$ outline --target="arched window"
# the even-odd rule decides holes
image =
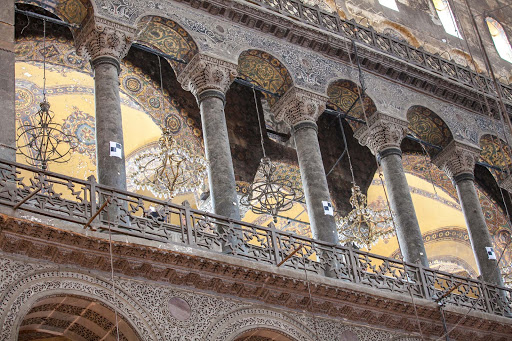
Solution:
[[[448,0],[433,0],[434,5],[440,20],[446,32],[451,35],[455,36],[462,39],[462,35],[461,35],[457,26],[455,18],[448,2]]]
[[[399,11],[395,0],[379,0],[379,3],[384,6],[394,10],[397,11]]]
[[[490,17],[485,18],[487,24],[495,46],[501,58],[507,61],[512,63],[512,48],[505,32],[501,24],[497,21]]]

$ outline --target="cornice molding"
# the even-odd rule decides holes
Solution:
[[[308,284],[300,273],[217,254],[209,256],[209,252],[187,253],[187,249],[176,246],[166,249],[136,243],[113,241],[113,248],[115,272],[117,276],[144,278],[149,280],[194,288],[256,301],[269,305],[295,310],[311,309],[309,302]],[[388,330],[415,333],[419,329],[413,312],[416,308],[424,335],[440,337],[444,333],[436,303],[415,298],[415,308],[408,298],[392,293],[386,295],[374,289],[360,287],[349,283],[312,275],[308,277],[313,299],[312,312]],[[9,254],[30,257],[35,261],[52,263],[59,267],[63,265],[107,273],[110,271],[109,246],[108,240],[6,216],[0,214],[0,250]],[[449,324],[460,323],[450,335],[455,340],[460,339],[505,340],[512,332],[512,324],[506,318],[475,312],[463,317],[467,310],[449,306],[445,313]]]

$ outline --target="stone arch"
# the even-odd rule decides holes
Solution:
[[[329,100],[327,105],[352,117],[362,120],[369,117],[377,111],[377,108],[373,100],[367,95],[363,93],[361,88],[355,83],[349,80],[342,79],[336,80],[330,83],[327,89],[327,93]],[[363,124],[349,119],[348,122],[354,131],[358,129]],[[363,94],[363,100],[361,101],[360,94]]]
[[[142,340],[142,337],[135,332],[132,326],[128,323],[122,314],[113,311],[107,306],[89,298],[81,296],[69,295],[50,295],[42,298],[35,302],[23,319],[20,326],[18,336],[23,339],[37,339],[41,338],[52,337],[58,334],[70,339],[82,338],[85,339],[103,339],[107,337],[114,337],[118,334],[120,339],[125,340]]]
[[[42,298],[54,295],[68,295],[85,296],[99,302],[122,315],[138,335],[143,335],[146,340],[164,340],[151,316],[137,301],[118,287],[113,291],[111,283],[97,277],[73,271],[42,271],[32,273],[18,280],[5,291],[2,297],[2,304],[0,308],[0,317],[3,322],[0,337],[1,341],[15,340],[23,318],[34,304]]]
[[[432,145],[439,147],[427,146],[426,148],[432,158],[434,156],[440,151],[440,148],[446,147],[453,139],[453,135],[450,129],[443,119],[442,119],[433,111],[423,106],[411,106],[407,112],[407,117],[409,130],[418,138]]]
[[[293,81],[290,73],[280,60],[269,53],[256,49],[242,51],[238,58],[238,76],[244,80],[259,86],[272,93],[282,96],[293,86]],[[273,103],[278,99],[272,95],[265,94],[265,96],[269,102]]]
[[[173,56],[188,63],[199,51],[198,46],[193,38],[187,31],[174,21],[163,17],[150,15],[142,17],[137,24],[138,33],[137,36],[137,41],[142,44],[166,54]],[[168,60],[176,74],[183,70],[186,64]]]
[[[267,340],[286,341],[295,341],[297,340],[290,337],[290,336],[280,332],[272,329],[262,328],[256,328],[254,329],[250,329],[236,336],[235,337],[234,341],[263,341]]]
[[[268,329],[282,334],[295,341],[314,341],[314,333],[308,329],[305,325],[283,313],[265,308],[261,307],[253,307],[251,308],[241,308],[228,313],[211,323],[208,333],[203,336],[202,340],[209,341],[216,341],[235,340],[241,335],[250,330],[259,329]]]
[[[512,151],[509,145],[499,137],[491,134],[485,134],[480,137],[479,144],[481,148],[480,156],[480,160],[492,166],[499,167],[502,171],[495,169],[490,169],[492,174],[498,182],[499,182],[505,179],[506,175],[505,171],[507,172],[511,169],[512,165],[511,153]]]
[[[79,25],[85,22],[87,18],[95,12],[93,1],[85,0],[67,0],[55,1],[33,0],[16,0],[16,3],[19,3],[33,5],[40,7],[50,12],[58,17],[65,22]]]

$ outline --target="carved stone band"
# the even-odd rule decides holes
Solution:
[[[322,95],[315,93],[296,87],[292,87],[273,105],[272,109],[277,120],[283,120],[293,127],[298,123],[304,121],[310,121],[315,122],[325,109],[328,98]]]
[[[226,93],[229,87],[237,75],[237,65],[217,58],[202,54],[197,54],[178,75],[177,79],[185,90],[190,91],[196,98],[204,92],[208,90],[215,90],[224,94]]]
[[[405,136],[408,130],[408,122],[404,120],[378,112],[377,112],[368,119],[367,125],[361,127],[354,133],[354,137],[358,140],[361,145],[367,146],[374,155],[377,155],[382,152],[389,149],[396,149],[400,150],[400,143]]]
[[[314,132],[318,132],[318,127],[316,123],[312,121],[301,121],[294,125],[292,128],[293,133],[295,133],[300,130],[305,129],[312,129],[316,131]]]
[[[391,147],[380,151],[380,152],[377,153],[377,159],[380,165],[381,158],[382,159],[390,155],[399,155],[400,157],[402,156],[402,152],[400,148]]]
[[[432,161],[449,176],[455,181],[465,174],[474,174],[474,167],[480,153],[480,149],[474,146],[467,145],[453,140],[440,152],[434,157]]]
[[[101,56],[90,61],[92,69],[94,70],[98,65],[105,64],[109,64],[113,65],[117,68],[118,74],[120,73],[121,69],[119,60],[113,57],[109,56]]]
[[[500,187],[506,190],[510,193],[512,193],[512,175],[509,175],[499,183]]]

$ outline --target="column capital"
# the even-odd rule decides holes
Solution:
[[[373,154],[377,155],[387,149],[400,150],[400,144],[402,140],[406,135],[408,131],[408,122],[404,120],[391,116],[385,114],[380,112],[377,112],[370,116],[367,123],[354,132],[354,137],[358,140],[361,145],[368,147]]]
[[[433,163],[447,174],[451,178],[455,181],[464,179],[473,178],[475,164],[479,157],[480,153],[480,149],[474,146],[472,146],[452,140],[449,144],[432,159]]]
[[[508,176],[504,178],[504,179],[500,181],[499,186],[504,189],[510,193],[512,193],[512,175],[508,175]]]
[[[191,92],[199,102],[205,96],[204,93],[210,93],[213,97],[215,94],[223,99],[229,87],[237,75],[237,65],[233,63],[204,54],[196,54],[186,66],[179,74],[177,79],[184,89]]]
[[[277,120],[283,120],[292,126],[292,127],[298,123],[304,121],[310,121],[315,122],[325,109],[328,98],[326,96],[296,87],[292,87],[273,105],[272,109]]]
[[[82,56],[88,57],[93,65],[96,60],[100,60],[107,61],[114,64],[119,68],[119,62],[127,55],[135,36],[136,29],[106,20],[102,18],[92,16],[75,35],[75,41],[77,53]]]

